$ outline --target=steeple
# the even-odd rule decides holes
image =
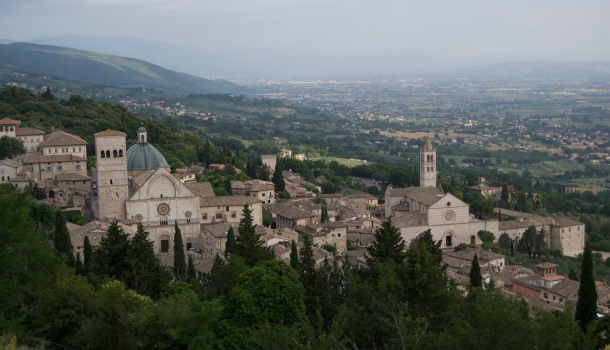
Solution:
[[[430,140],[428,136],[426,136],[426,140],[424,146],[420,152],[420,187],[436,187],[436,152],[432,145]]]
[[[140,126],[137,130],[137,143],[147,143],[147,130],[142,126]]]

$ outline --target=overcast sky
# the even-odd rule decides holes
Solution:
[[[348,54],[406,52],[437,55],[450,59],[476,62],[522,60],[547,60],[610,61],[610,1],[604,0],[238,0],[0,0],[0,38],[26,40],[68,34],[106,36],[127,36],[164,41],[201,48],[215,52],[243,52],[247,50],[277,54],[288,52],[306,52],[318,54]]]

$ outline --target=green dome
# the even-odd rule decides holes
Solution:
[[[148,143],[136,143],[127,150],[127,166],[128,170],[152,170],[157,169],[160,167],[168,168],[170,167],[163,155],[153,146]]]

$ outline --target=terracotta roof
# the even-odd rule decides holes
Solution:
[[[559,265],[549,262],[545,262],[535,265],[535,267],[540,268],[545,268],[558,267]]]
[[[75,135],[61,131],[56,131],[52,133],[45,135],[44,140],[40,145],[43,147],[56,146],[62,146],[83,145],[87,145],[87,142]]]
[[[444,195],[444,191],[438,187],[409,187],[407,188],[392,188],[388,189],[388,195],[391,197],[406,197],[429,206],[437,202]]]
[[[94,134],[95,137],[112,136],[116,136],[124,137],[128,136],[124,133],[119,131],[108,129],[107,130],[100,132]]]
[[[19,127],[15,132],[16,136],[26,136],[43,135],[45,134],[44,131],[39,130],[34,128],[26,127]]]
[[[292,220],[302,218],[310,218],[316,216],[310,212],[296,208],[292,206],[284,204],[272,204],[266,206],[272,213],[282,217],[284,217]]]
[[[218,238],[222,238],[227,237],[227,235],[228,231],[231,226],[230,224],[226,223],[220,223],[216,224],[202,225],[203,229],[204,230],[210,233],[213,237]],[[234,231],[237,235],[237,230],[238,229],[234,228]]]
[[[7,118],[2,118],[4,119],[0,119],[0,125],[21,125],[21,121],[18,121]]]

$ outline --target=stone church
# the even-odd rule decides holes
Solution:
[[[97,219],[116,219],[129,223],[141,222],[149,233],[149,238],[154,244],[154,251],[162,253],[169,251],[173,245],[174,223],[178,224],[187,249],[194,245],[199,236],[200,228],[200,198],[172,175],[168,163],[161,153],[147,141],[147,131],[143,126],[137,129],[137,143],[126,150],[126,134],[118,131],[108,130],[94,134],[97,163],[96,168],[98,195],[93,207]]]
[[[404,240],[408,243],[415,239],[426,230],[430,229],[435,241],[441,240],[441,249],[452,249],[461,243],[470,244],[482,244],[476,233],[481,230],[491,231],[498,237],[499,228],[496,220],[489,221],[479,220],[469,213],[469,205],[450,193],[445,193],[441,187],[437,185],[436,151],[433,147],[429,138],[426,138],[426,142],[420,153],[420,187],[398,188],[387,187],[385,194],[385,215],[392,218],[393,225],[399,229]]]

